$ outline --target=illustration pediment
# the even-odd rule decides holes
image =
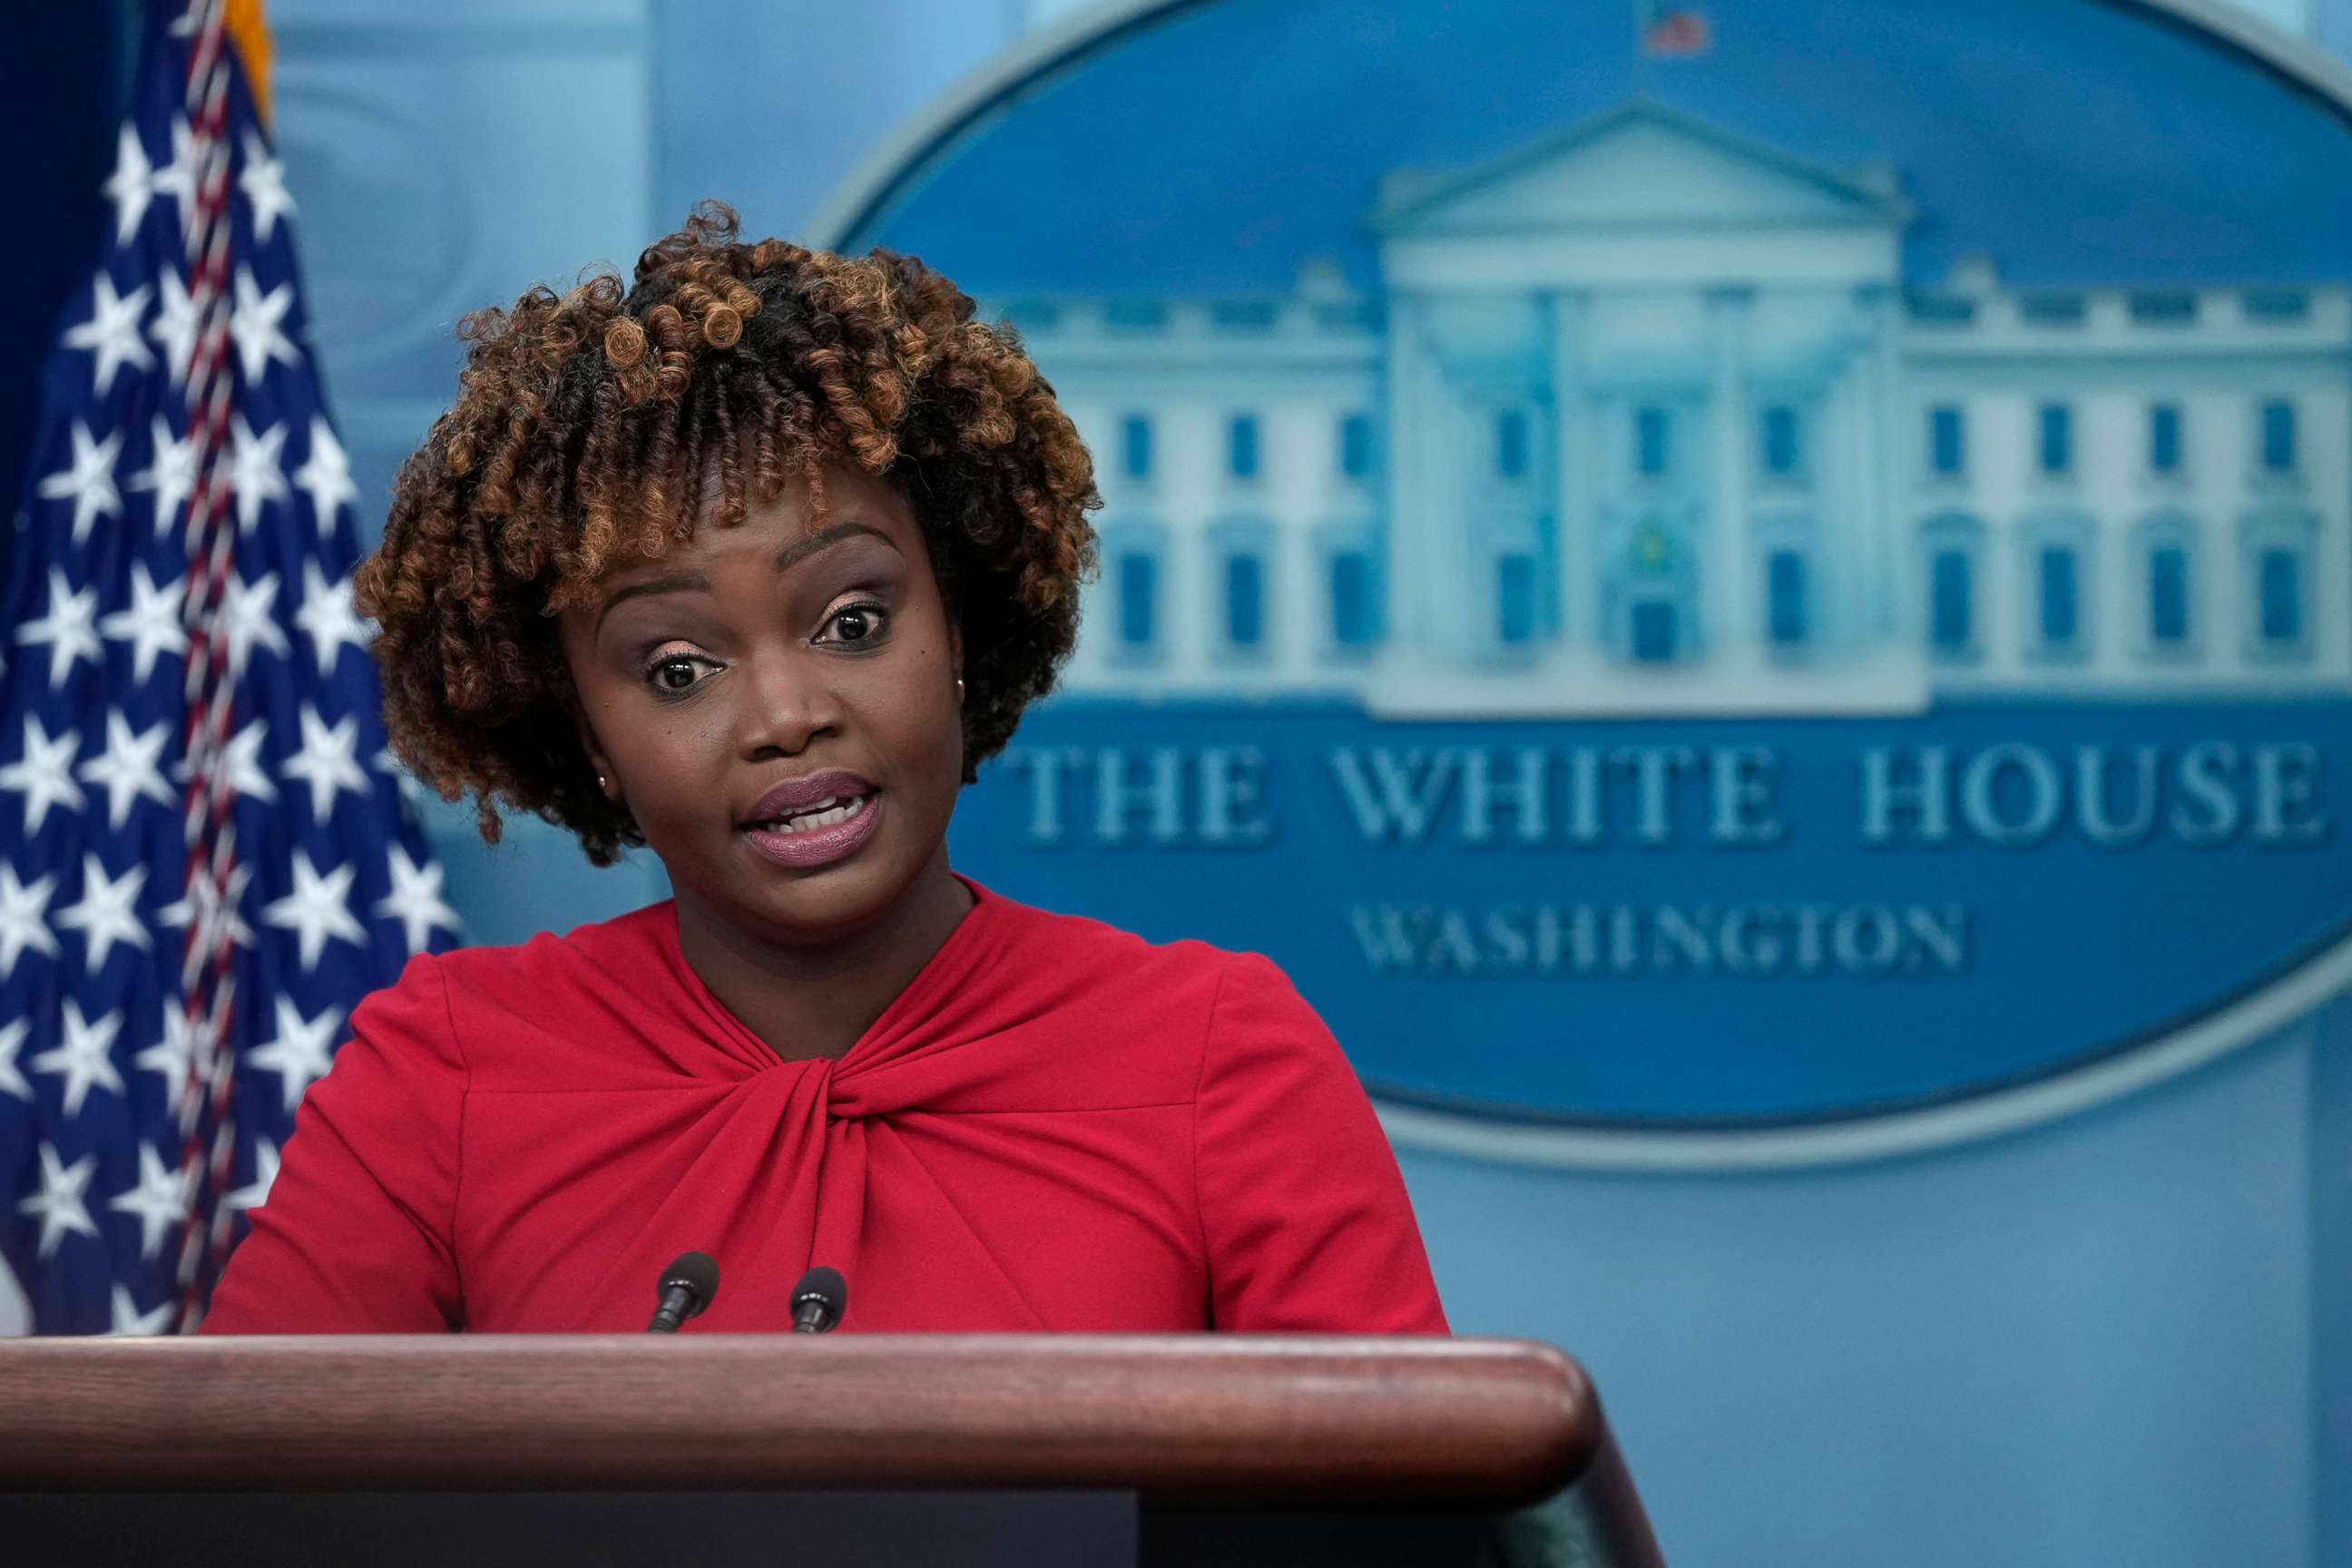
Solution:
[[[1883,165],[1845,168],[1812,163],[1654,102],[1639,100],[1468,170],[1442,173],[1395,171],[1384,182],[1372,226],[1390,237],[1568,230],[1573,232],[1734,226],[1900,227],[1911,215],[1893,170]]]

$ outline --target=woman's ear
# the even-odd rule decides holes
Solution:
[[[599,790],[616,804],[621,798],[620,785],[614,771],[598,742],[592,724],[579,700],[576,690],[567,689],[564,695],[564,705],[572,720],[584,756],[595,774]]]

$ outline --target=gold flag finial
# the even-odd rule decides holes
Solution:
[[[236,48],[254,102],[266,128],[270,124],[271,108],[269,77],[272,49],[262,0],[228,0],[225,25],[232,45]]]

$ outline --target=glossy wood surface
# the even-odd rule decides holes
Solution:
[[[0,1344],[0,1489],[442,1489],[745,1488],[1112,1488],[1156,1499],[1251,1499],[1507,1507],[1555,1493],[1613,1458],[1591,1386],[1575,1363],[1549,1346],[1506,1340],[1214,1336],[422,1336],[24,1341]]]

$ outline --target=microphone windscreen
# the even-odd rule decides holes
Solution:
[[[674,1286],[681,1286],[692,1291],[702,1307],[707,1308],[715,1297],[719,1283],[719,1269],[715,1260],[708,1254],[698,1251],[690,1251],[681,1255],[669,1265],[663,1276],[660,1289],[665,1293]]]
[[[826,1266],[816,1266],[808,1270],[793,1290],[792,1300],[795,1306],[814,1294],[824,1302],[830,1321],[838,1321],[845,1310],[846,1286],[844,1278],[837,1270]]]

